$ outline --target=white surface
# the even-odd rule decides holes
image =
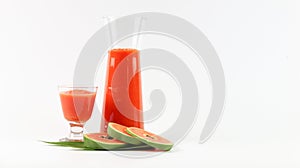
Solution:
[[[143,167],[147,168],[164,166],[173,167],[183,167],[187,166],[192,167],[197,167],[202,166],[210,168],[219,167],[243,167],[247,168],[256,167],[272,167],[276,168],[287,167],[297,167],[300,163],[298,158],[300,148],[298,147],[287,145],[283,146],[279,144],[275,145],[265,144],[232,144],[210,143],[203,145],[199,145],[195,143],[186,143],[174,148],[171,152],[163,153],[154,157],[139,159],[132,159],[118,156],[114,153],[103,151],[75,151],[77,150],[49,146],[39,143],[28,142],[27,145],[31,145],[21,149],[19,148],[8,148],[6,155],[1,157],[1,164],[5,166],[20,167],[24,166],[27,167],[59,167],[63,166],[88,167]],[[284,155],[281,153],[287,153]]]
[[[0,167],[51,167],[58,166],[91,167],[118,166],[143,167],[163,166],[181,167],[189,165],[195,167],[203,166],[208,167],[299,167],[300,141],[299,102],[300,70],[298,61],[299,56],[300,32],[300,5],[298,1],[268,0],[257,0],[247,1],[243,0],[183,1],[163,1],[153,0],[145,2],[137,0],[131,1],[54,1],[18,1],[14,0],[6,1],[1,0],[0,5],[0,103],[2,120],[0,124],[2,132],[1,136]],[[107,152],[80,152],[62,148],[50,147],[40,143],[36,140],[51,140],[64,136],[67,130],[67,125],[60,111],[56,85],[71,82],[76,60],[82,47],[91,35],[103,25],[101,18],[105,15],[120,16],[143,11],[153,11],[170,13],[186,19],[200,28],[214,45],[221,59],[227,79],[227,94],[226,107],[223,120],[212,138],[206,144],[197,144],[203,122],[209,106],[208,82],[204,72],[200,71],[198,79],[202,105],[197,123],[185,140],[181,143],[171,152],[156,157],[144,159],[131,159],[119,157]],[[156,130],[167,127],[161,124],[146,125],[151,129]],[[197,71],[197,67],[192,70]]]

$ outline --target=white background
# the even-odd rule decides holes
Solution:
[[[80,1],[76,0],[60,1],[44,1],[40,0],[32,1],[0,0],[0,86],[1,136],[0,167],[55,167],[59,166],[88,167],[118,167],[122,166],[131,167],[159,167],[164,166],[181,167],[185,166],[200,167],[300,167],[300,136],[299,132],[300,124],[299,102],[300,70],[298,62],[300,38],[300,2],[279,0],[193,0],[178,1],[170,0],[159,0],[143,1],[139,0],[119,1],[114,0],[98,1]],[[199,136],[210,104],[209,83],[206,74],[201,66],[191,65],[193,73],[199,75],[197,79],[200,97],[200,113],[194,127],[184,141],[175,147],[172,151],[155,157],[144,159],[132,159],[120,157],[108,152],[94,152],[76,151],[64,148],[51,147],[41,143],[37,140],[52,140],[64,136],[67,131],[67,124],[61,113],[57,92],[57,85],[72,82],[73,72],[79,54],[84,44],[103,24],[102,16],[113,16],[117,17],[144,11],[163,12],[173,14],[188,20],[204,32],[216,49],[222,62],[226,77],[227,87],[227,93],[226,104],[223,119],[213,137],[204,144],[198,144]],[[168,91],[174,93],[164,115],[156,121],[145,126],[151,130],[158,132],[167,128],[172,122],[176,113],[178,97],[175,87],[170,87]],[[156,87],[175,86],[174,81],[166,75],[159,72],[145,72],[146,93],[151,91],[151,86]],[[159,76],[162,82],[160,84],[151,83],[153,75]],[[182,56],[192,65],[193,59],[188,60],[189,54]],[[104,80],[101,76],[99,82]]]

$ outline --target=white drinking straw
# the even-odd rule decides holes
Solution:
[[[135,23],[134,28],[136,33],[137,31],[137,35],[134,36],[132,42],[132,47],[137,49],[139,48],[140,34],[141,31],[144,25],[145,18],[143,16],[141,17],[137,17],[139,18],[135,19]]]
[[[110,45],[109,49],[110,48],[112,48],[113,42],[112,25],[111,27],[111,17],[107,16],[104,16],[103,19],[108,26],[108,37]]]

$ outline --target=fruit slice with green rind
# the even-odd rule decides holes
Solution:
[[[142,142],[148,145],[161,150],[169,150],[173,147],[173,143],[170,141],[160,136],[154,134],[150,132],[144,130],[140,128],[132,127],[128,127],[126,130],[129,134],[135,137]]]
[[[107,131],[108,135],[118,140],[131,144],[135,145],[139,145],[143,143],[136,138],[127,133],[126,128],[127,130],[127,127],[119,124],[110,122],[108,125],[108,127]]]
[[[121,148],[126,146],[129,145],[121,141],[115,139],[109,136],[105,133],[91,133],[89,134],[85,134],[84,137],[84,146],[88,148],[95,149],[102,149],[111,150]]]

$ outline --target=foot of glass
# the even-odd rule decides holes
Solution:
[[[67,141],[70,142],[82,142],[83,140],[83,124],[74,123],[70,123],[70,130],[69,137],[60,139],[61,142]]]

